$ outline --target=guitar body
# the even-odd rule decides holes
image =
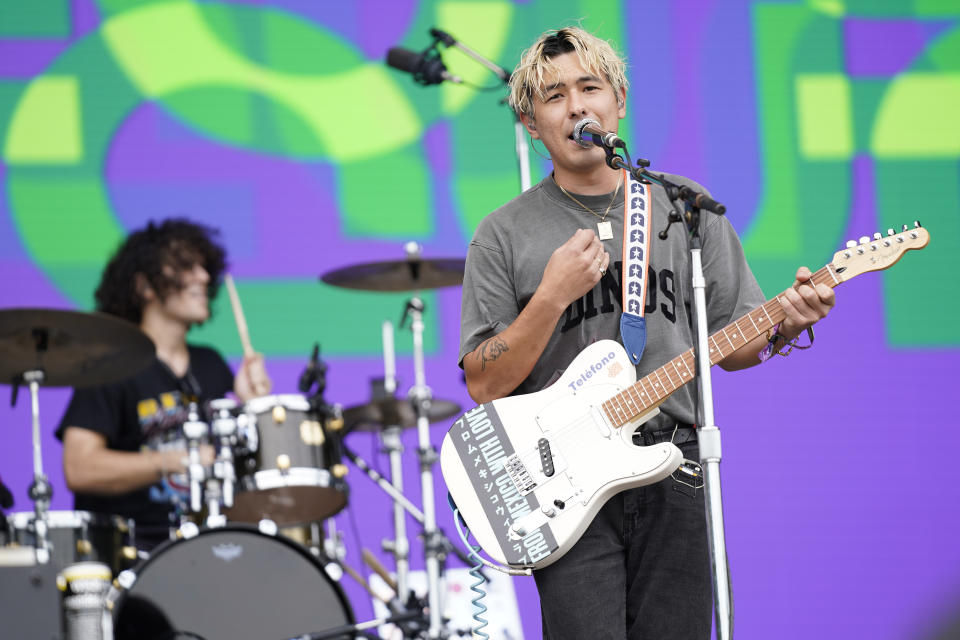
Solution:
[[[669,442],[646,447],[633,444],[632,436],[637,427],[660,411],[654,407],[621,426],[615,426],[599,408],[602,403],[635,382],[635,370],[620,344],[604,339],[581,352],[558,381],[540,392],[500,399],[481,405],[459,417],[443,440],[440,461],[447,488],[473,535],[491,558],[510,567],[539,569],[554,562],[574,545],[607,499],[624,489],[653,483],[668,477],[683,461],[679,449]]]
[[[621,345],[608,339],[592,345],[580,353],[557,382],[541,392],[495,400],[468,411],[450,428],[441,448],[441,468],[453,500],[482,548],[495,560],[510,567],[539,569],[553,563],[575,544],[603,504],[618,491],[663,480],[683,462],[680,450],[670,442],[645,447],[632,444],[632,435],[638,426],[660,412],[657,407],[672,393],[692,381],[697,367],[692,347],[638,381],[634,369]],[[852,241],[809,279],[812,284],[834,287],[860,274],[890,268],[908,250],[925,248],[930,234],[915,221],[914,227],[861,238],[861,242]],[[711,366],[765,334],[786,317],[778,295],[710,336],[707,343]]]

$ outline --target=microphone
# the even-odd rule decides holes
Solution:
[[[303,393],[307,393],[316,381],[317,371],[319,363],[318,359],[319,353],[319,343],[315,343],[308,363],[301,375],[298,381],[298,389]]]
[[[574,127],[573,136],[574,140],[583,147],[588,148],[593,144],[599,147],[612,149],[618,147],[626,149],[625,142],[618,136],[614,133],[603,130],[600,125],[596,120],[586,118],[579,121]],[[585,135],[590,137],[585,139]]]
[[[388,65],[396,69],[412,74],[416,82],[423,85],[439,84],[444,81],[452,82],[458,84],[462,82],[460,78],[449,73],[438,55],[434,50],[434,55],[430,55],[431,48],[421,54],[401,47],[394,47],[388,50],[386,61]]]

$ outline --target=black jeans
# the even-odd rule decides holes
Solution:
[[[711,631],[712,592],[703,489],[694,489],[670,477],[658,483],[625,491],[615,496],[602,508],[576,545],[559,561],[534,573],[541,603],[544,640],[709,640]],[[696,440],[679,445],[686,459],[699,461],[699,454]]]

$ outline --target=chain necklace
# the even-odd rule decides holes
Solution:
[[[611,209],[614,202],[615,202],[622,183],[623,175],[621,171],[617,186],[609,203],[602,216],[589,207],[588,207],[564,189],[564,187],[558,183],[554,176],[554,181],[564,194],[578,205],[598,218],[597,228],[599,240],[608,240],[613,238],[612,225],[610,222],[605,220]]]

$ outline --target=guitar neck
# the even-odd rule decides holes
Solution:
[[[639,380],[631,386],[602,403],[603,410],[612,424],[619,427],[659,405],[675,391],[693,379],[696,370],[695,349],[691,348]],[[785,319],[785,314],[777,296],[711,335],[708,339],[710,362],[712,366],[767,332]],[[824,284],[832,288],[843,282],[829,263],[811,276],[813,284]]]

